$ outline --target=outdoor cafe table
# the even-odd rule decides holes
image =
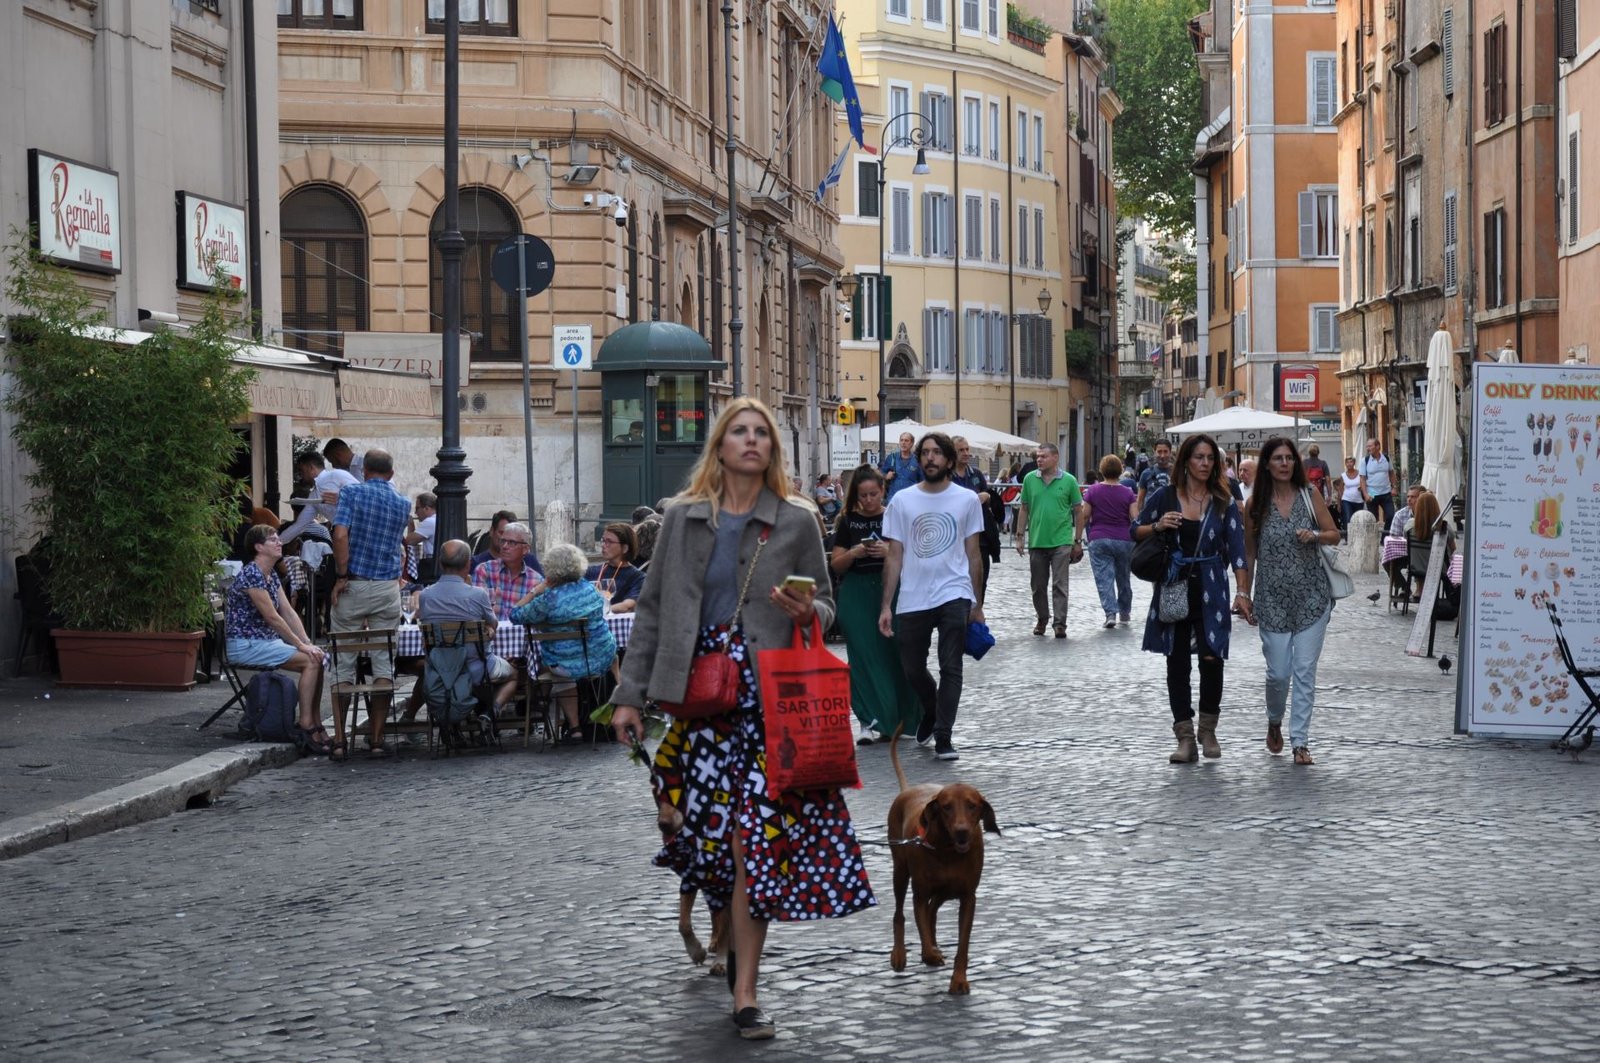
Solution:
[[[1384,536],[1382,560],[1385,565],[1394,560],[1405,559],[1408,555],[1408,539],[1402,536]],[[1464,559],[1462,553],[1456,552],[1452,556],[1446,577],[1451,584],[1459,586],[1463,577]]]
[[[501,620],[490,646],[491,653],[512,661],[526,658],[531,671],[537,671],[539,664],[538,642],[528,645],[524,626]],[[396,652],[398,656],[420,657],[425,653],[421,628],[418,624],[401,624],[397,630],[396,641]],[[634,621],[634,613],[608,613],[604,616],[620,651],[627,647]]]

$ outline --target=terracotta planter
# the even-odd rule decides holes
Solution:
[[[195,684],[195,664],[204,632],[121,633],[54,629],[52,633],[59,654],[60,686],[75,687],[186,691]]]

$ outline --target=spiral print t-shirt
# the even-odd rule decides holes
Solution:
[[[975,493],[952,485],[939,492],[929,492],[920,485],[894,495],[884,515],[883,537],[903,544],[903,556],[897,611],[902,614],[932,609],[958,598],[975,601],[965,549],[966,538],[983,532],[982,510]]]

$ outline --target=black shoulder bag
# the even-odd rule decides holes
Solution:
[[[1133,575],[1140,580],[1156,584],[1166,583],[1170,565],[1171,552],[1176,548],[1176,533],[1157,528],[1152,534],[1136,543],[1131,555],[1130,568]],[[1171,491],[1170,485],[1163,490]],[[1168,510],[1162,509],[1163,514]]]

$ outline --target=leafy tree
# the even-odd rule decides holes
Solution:
[[[1107,21],[1107,41],[1115,69],[1117,91],[1126,109],[1114,126],[1115,168],[1119,213],[1145,219],[1179,244],[1192,236],[1194,223],[1193,160],[1195,138],[1202,127],[1201,83],[1188,31],[1188,22],[1206,9],[1207,0],[1103,0]],[[1193,270],[1188,270],[1187,303],[1193,304]]]

